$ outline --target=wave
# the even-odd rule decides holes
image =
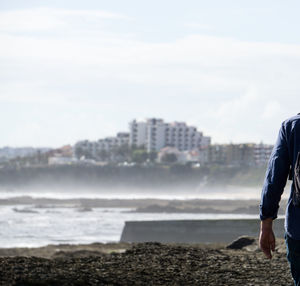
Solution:
[[[261,196],[261,189],[259,188],[242,187],[232,186],[228,186],[224,189],[218,188],[212,189],[190,190],[186,189],[178,190],[163,190],[139,189],[109,190],[105,191],[101,190],[101,191],[85,189],[73,191],[63,190],[49,190],[45,189],[37,190],[0,190],[0,200],[6,200],[20,198],[43,199],[72,200],[70,199],[118,199],[122,200],[135,199],[151,199],[174,200],[209,199],[213,200],[217,199],[222,200],[259,200]],[[288,192],[285,192],[282,197],[285,200],[288,196]]]

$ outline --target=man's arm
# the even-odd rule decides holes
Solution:
[[[263,251],[267,258],[271,259],[272,257],[271,251],[275,251],[275,238],[274,233],[272,227],[273,220],[272,218],[268,218],[266,219],[261,221],[260,234],[259,238],[260,246],[261,250]]]
[[[259,242],[262,250],[268,258],[272,258],[271,251],[274,251],[275,247],[275,237],[273,232],[272,225],[273,220],[277,218],[278,211],[280,199],[285,187],[289,172],[290,166],[290,160],[289,156],[288,147],[284,123],[280,129],[278,137],[269,161],[262,193],[260,208],[260,214],[261,224]]]

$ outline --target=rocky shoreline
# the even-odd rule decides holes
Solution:
[[[79,212],[88,211],[93,211],[93,208],[128,208],[123,212],[140,213],[197,213],[231,214],[259,214],[259,201],[254,199],[250,200],[235,200],[213,199],[188,199],[184,200],[174,199],[105,199],[96,198],[90,199],[85,198],[69,199],[34,198],[27,196],[21,196],[4,199],[0,199],[0,206],[14,206],[14,211],[21,213],[37,213],[42,209],[49,208],[53,209],[62,207],[65,208],[77,208]],[[282,216],[285,212],[286,200],[282,200],[278,214]]]
[[[267,260],[258,249],[256,239],[250,239],[248,244],[244,240],[235,242],[234,247],[229,248],[222,244],[216,245],[194,244],[190,245],[178,244],[145,243],[133,244],[97,244],[72,246],[68,245],[54,246],[32,249],[0,249],[0,285],[10,286],[15,285],[23,286],[30,285],[107,285],[207,285],[293,285],[286,257],[284,242],[281,238],[277,240],[277,246],[272,260]]]

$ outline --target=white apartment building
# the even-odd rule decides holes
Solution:
[[[79,150],[80,150],[80,153],[84,154],[88,154],[90,157],[95,158],[99,157],[99,154],[103,151],[109,152],[118,147],[129,144],[129,133],[125,132],[120,132],[114,137],[107,137],[103,139],[99,139],[98,141],[90,141],[86,140],[77,142],[75,145],[75,152]]]
[[[130,129],[129,136],[129,145],[132,146],[132,145],[139,146],[146,146],[147,130],[147,123],[142,121],[138,122],[137,120],[133,120],[133,121],[129,123],[129,131]]]
[[[146,124],[147,128],[146,135],[146,148],[148,152],[153,151],[158,151],[164,147],[167,146],[166,143],[166,134],[165,136],[167,124],[164,123],[162,119],[158,119],[152,118],[151,119],[147,119]]]
[[[210,137],[203,136],[203,133],[198,131],[196,127],[190,126],[183,122],[178,122],[166,123],[161,119],[151,118],[144,121],[138,121],[134,120],[129,124],[130,128],[130,137],[129,144],[139,146],[145,146],[148,152],[153,151],[158,151],[165,147],[174,147],[181,151],[185,151],[189,150],[198,149],[202,147],[210,145]]]

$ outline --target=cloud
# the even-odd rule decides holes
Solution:
[[[297,111],[297,99],[300,92],[298,81],[300,74],[300,46],[295,44],[251,42],[231,38],[194,34],[186,35],[169,42],[143,40],[129,30],[125,33],[123,27],[124,21],[131,22],[127,16],[106,11],[90,10],[68,10],[41,8],[31,10],[0,12],[0,63],[3,68],[0,71],[0,103],[11,103],[15,104],[38,103],[50,108],[61,106],[68,112],[68,106],[92,116],[98,112],[104,113],[102,117],[111,119],[110,126],[127,126],[123,122],[128,118],[153,115],[171,119],[189,120],[214,138],[215,142],[266,140],[272,143],[274,133],[280,121]],[[72,116],[72,122],[82,134],[91,134],[95,124],[75,120],[76,116]],[[272,127],[266,131],[262,122]],[[99,137],[108,130],[103,127]],[[60,114],[55,120],[65,120]],[[107,27],[107,20],[113,20]]]
[[[92,22],[94,25],[96,20],[112,20],[129,19],[129,18],[117,13],[100,10],[71,10],[47,8],[37,8],[33,9],[29,9],[9,11],[0,11],[0,31],[5,32],[36,32],[56,30],[70,27],[78,22],[83,26]]]
[[[202,30],[213,30],[213,27],[211,25],[205,24],[194,22],[186,22],[188,23],[184,23],[184,27],[193,29]]]
[[[262,118],[267,119],[276,118],[279,114],[280,116],[281,111],[282,111],[280,103],[278,101],[274,101],[272,102],[268,102],[264,108],[262,115]]]
[[[171,43],[147,43],[132,39],[123,39],[117,35],[112,38],[104,35],[87,37],[83,42],[81,37],[68,37],[64,39],[38,38],[10,35],[0,35],[1,42],[5,44],[0,47],[1,54],[0,59],[5,60],[10,59],[20,65],[27,66],[29,61],[33,67],[43,66],[50,70],[59,66],[65,78],[68,74],[66,70],[70,70],[72,74],[81,76],[83,69],[91,74],[91,78],[97,77],[114,79],[141,84],[185,86],[189,90],[197,92],[211,90],[217,91],[228,90],[241,90],[253,84],[263,86],[278,84],[298,88],[295,79],[300,75],[296,64],[300,62],[300,50],[298,45],[267,44],[241,42],[233,39],[209,37],[205,36],[188,36]]]

